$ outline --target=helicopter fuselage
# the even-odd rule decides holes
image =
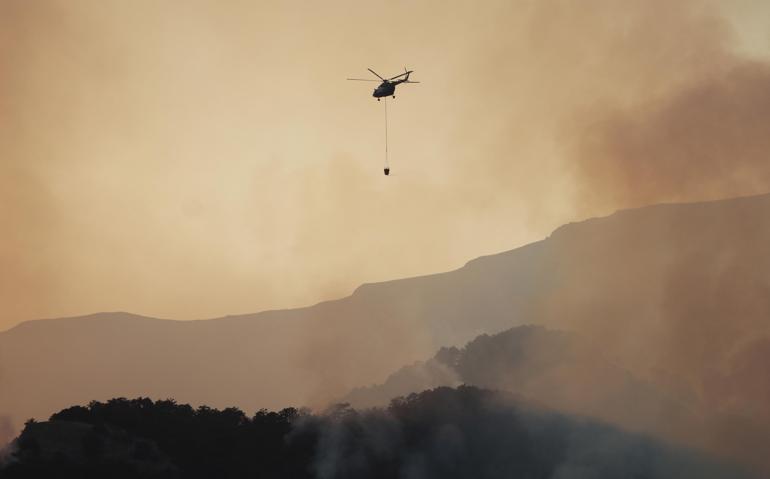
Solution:
[[[373,97],[378,98],[390,96],[394,95],[397,82],[382,82],[373,92]]]

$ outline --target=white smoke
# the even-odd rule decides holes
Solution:
[[[16,438],[16,432],[12,422],[8,416],[0,416],[0,469],[13,459],[13,454],[16,449],[15,436]]]

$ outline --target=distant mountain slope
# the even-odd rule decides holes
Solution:
[[[493,333],[528,322],[579,332],[608,357],[698,408],[723,411],[741,419],[713,433],[724,438],[726,448],[750,451],[770,423],[769,389],[762,368],[754,367],[754,358],[768,358],[770,339],[770,195],[711,202],[663,205],[623,211],[607,217],[562,226],[547,239],[507,252],[477,259],[453,272],[361,286],[349,297],[305,308],[190,322],[165,321],[117,313],[25,323],[0,334],[0,413],[10,414],[17,423],[32,414],[41,418],[67,405],[118,396],[172,397],[185,402],[216,406],[237,405],[247,409],[321,403],[354,387],[380,381],[399,367],[428,357],[441,346],[459,345],[483,333]]]
[[[663,426],[679,421],[692,414],[684,405],[654,385],[639,378],[606,358],[587,341],[575,334],[528,325],[516,327],[493,335],[484,334],[467,343],[463,348],[442,348],[429,360],[404,367],[388,377],[383,384],[356,388],[339,400],[358,408],[386,406],[391,399],[440,386],[455,386],[463,384],[498,390],[505,390],[561,411],[594,417],[625,426],[643,430],[652,425]],[[691,416],[688,426],[693,425]]]
[[[529,400],[561,412],[594,418],[628,429],[674,440],[696,447],[710,447],[704,439],[707,418],[700,417],[685,403],[658,386],[639,378],[606,358],[587,341],[574,333],[550,330],[540,326],[519,326],[494,335],[480,335],[462,348],[441,348],[432,359],[401,368],[379,385],[356,388],[338,400],[358,408],[385,406],[394,398],[441,386],[456,386],[461,384],[511,392]]]

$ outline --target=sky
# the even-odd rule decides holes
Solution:
[[[173,319],[195,319],[305,305],[350,294],[359,284],[455,269],[476,256],[507,250],[544,237],[561,224],[655,202],[709,199],[770,191],[770,170],[763,152],[767,150],[770,35],[770,5],[760,1],[484,1],[299,2],[235,1],[0,0],[0,330],[31,319],[117,310]],[[389,77],[411,68],[420,84],[398,86],[396,100],[387,100],[391,177],[383,176],[385,105],[370,96],[375,83],[347,82],[347,77],[367,77],[367,66]]]

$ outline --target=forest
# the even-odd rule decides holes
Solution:
[[[509,477],[532,478],[580,478],[746,477],[740,471],[688,450],[674,447],[597,422],[556,413],[521,400],[514,395],[467,386],[455,388],[442,387],[394,399],[388,407],[357,410],[340,403],[319,414],[290,407],[276,412],[261,410],[251,417],[235,407],[218,410],[203,406],[196,408],[170,400],[130,399],[120,398],[63,409],[45,422],[28,421],[0,472],[2,478],[58,477],[63,478],[174,478],[232,478],[253,477],[276,478],[488,478]]]

